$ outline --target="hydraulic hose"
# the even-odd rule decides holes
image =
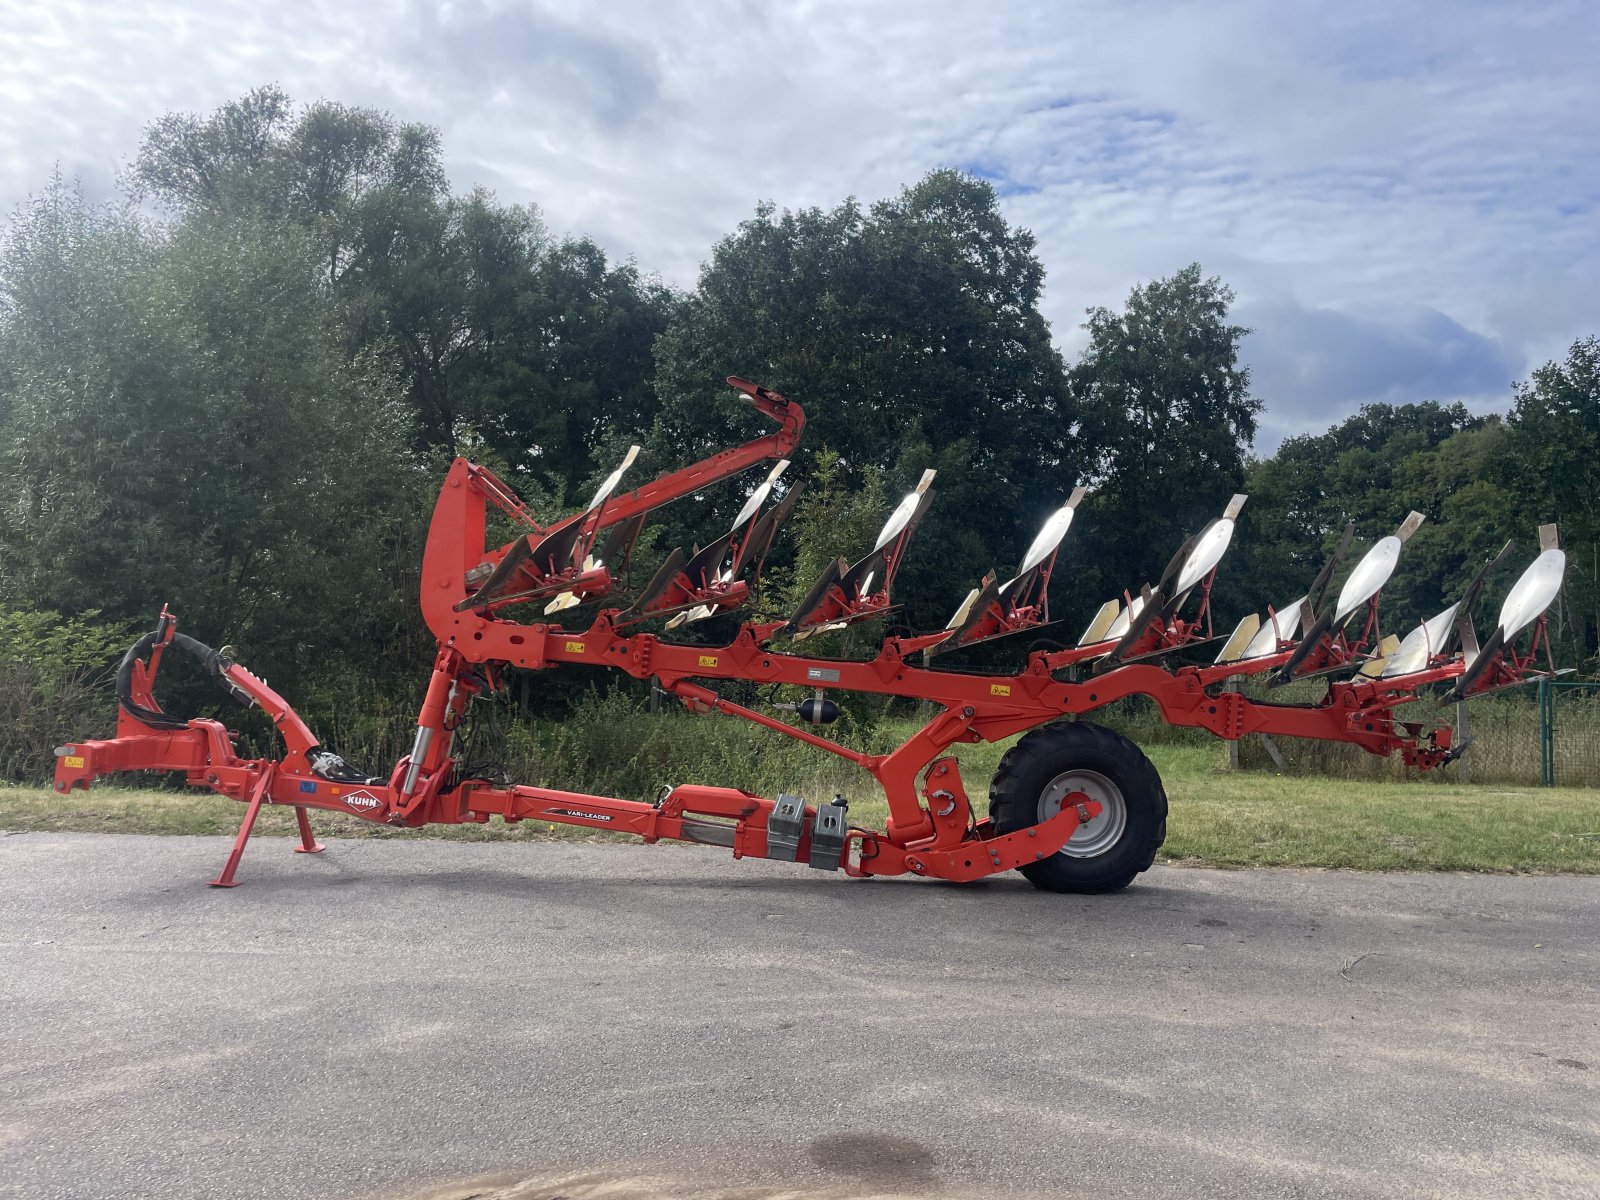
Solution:
[[[143,723],[155,728],[180,729],[186,727],[188,719],[139,704],[133,696],[132,685],[134,664],[145,659],[165,636],[165,628],[158,629],[140,638],[125,654],[118,667],[116,679],[116,690],[119,703],[123,710]],[[196,659],[208,675],[212,676],[233,698],[247,704],[253,703],[252,699],[234,684],[225,672],[234,664],[223,653],[182,633],[171,634],[170,645],[182,650]]]
[[[184,729],[189,719],[140,704],[134,699],[132,687],[134,664],[145,659],[165,639],[168,627],[165,619],[158,629],[141,637],[125,654],[117,670],[116,689],[119,703],[125,711],[147,726],[160,729]],[[182,633],[174,632],[167,644],[182,650],[196,659],[204,671],[237,701],[248,706],[258,704],[257,699],[235,682],[229,672],[237,665],[226,654]],[[384,782],[350,765],[338,754],[313,742],[304,752],[307,763],[314,773],[335,783],[371,785]]]

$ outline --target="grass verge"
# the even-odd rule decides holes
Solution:
[[[1149,746],[1168,791],[1172,812],[1162,861],[1226,867],[1264,866],[1366,869],[1600,873],[1600,790],[1344,780],[1225,770],[1225,748],[1220,744]],[[0,830],[125,832],[165,834],[229,834],[236,830],[243,806],[200,792],[132,791],[103,787],[63,797],[44,788],[0,787]],[[397,831],[336,814],[314,813],[314,825],[323,837],[429,836],[473,841],[545,839],[609,840],[618,836],[545,824],[442,826]],[[852,797],[852,820],[880,827],[886,812],[881,798],[865,798],[862,777],[840,773],[831,759],[810,777],[796,781],[811,799],[825,799],[839,789]],[[958,747],[970,794],[980,797],[1005,745]],[[290,834],[294,823],[288,809],[267,809],[257,827],[264,834]]]

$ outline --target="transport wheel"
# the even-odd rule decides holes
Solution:
[[[1048,725],[1028,733],[1003,756],[990,787],[990,813],[996,832],[1003,835],[1041,823],[1057,814],[1066,795],[1079,791],[1102,804],[1102,813],[1078,828],[1065,847],[1054,856],[1018,868],[1034,886],[1051,892],[1100,893],[1120,890],[1150,866],[1166,835],[1167,799],[1157,771],[1146,755],[1130,740],[1106,728],[1085,721]]]

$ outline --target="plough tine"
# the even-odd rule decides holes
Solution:
[[[916,487],[904,497],[882,527],[873,547],[875,551],[883,548],[909,534],[932,499],[930,488],[936,474],[935,470],[927,469],[923,473]]]
[[[558,528],[531,550],[531,557],[535,567],[543,573],[553,575],[580,564],[586,559],[599,532],[604,509],[624,474],[637,458],[641,447],[632,444],[627,452],[622,463],[598,486],[581,518]]]
[[[1423,522],[1426,518],[1420,512],[1412,511],[1393,535],[1380,539],[1363,557],[1342,587],[1334,614],[1335,624],[1341,624],[1364,604],[1375,599],[1394,571],[1403,545]]]
[[[1412,510],[1392,535],[1380,539],[1367,551],[1344,582],[1334,607],[1311,619],[1331,581],[1333,571],[1353,537],[1353,526],[1348,526],[1344,537],[1308,592],[1302,621],[1308,628],[1291,655],[1268,684],[1275,688],[1296,680],[1326,675],[1353,668],[1373,657],[1360,653],[1369,635],[1381,643],[1377,622],[1379,597],[1397,565],[1402,546],[1425,521],[1424,514]],[[1367,615],[1353,645],[1346,635],[1353,615],[1364,606]]]
[[[1284,686],[1296,680],[1298,670],[1324,643],[1334,626],[1334,618],[1332,612],[1326,612],[1311,624],[1295,647],[1293,653],[1268,683],[1270,688]]]
[[[929,648],[927,653],[933,655],[957,648],[965,644],[974,644],[988,638],[975,638],[970,642],[963,641],[966,634],[977,627],[987,618],[999,615],[999,601],[1001,589],[996,572],[991,570],[981,582],[980,586],[971,590],[963,604],[952,617],[947,626],[950,635],[943,641]]]
[[[1087,494],[1088,488],[1079,484],[1073,490],[1062,507],[1048,517],[1026,552],[1015,576],[1004,584],[1000,590],[1008,598],[1014,597],[1042,573],[1047,576],[1052,570],[1061,545],[1069,529],[1076,511]]]
[[[878,543],[871,552],[849,568],[841,579],[841,587],[858,589],[861,595],[872,594],[874,584],[878,584],[877,591],[887,593],[904,547],[915,532],[933,498],[933,492],[925,488],[914,494],[916,502],[899,526],[891,534],[890,529],[901,514],[898,510],[880,535]]]
[[[1302,598],[1281,608],[1273,609],[1269,607],[1267,619],[1261,623],[1259,630],[1246,647],[1239,661],[1247,661],[1278,653],[1280,643],[1291,640],[1300,626],[1302,615],[1308,605],[1306,599]]]
[[[1104,671],[1126,662],[1148,660],[1210,639],[1210,587],[1214,574],[1231,541],[1237,517],[1248,497],[1243,494],[1234,494],[1221,516],[1210,521],[1199,534],[1188,537],[1168,564],[1154,589],[1144,588],[1143,603],[1124,612],[1126,623],[1121,627],[1116,646],[1102,658],[1098,669]],[[1178,617],[1188,597],[1198,587],[1202,589],[1201,607],[1192,622],[1181,621]],[[1120,627],[1114,625],[1108,636],[1118,636]]]
[[[565,590],[570,578],[548,579],[551,575],[562,576],[572,565],[570,561],[581,532],[577,524],[562,527],[534,543],[526,533],[519,538],[475,593],[455,606],[457,611],[480,609],[499,602],[534,599]]]
[[[798,481],[791,486],[787,494],[765,514],[758,518],[749,535],[739,547],[732,575],[739,579],[747,568],[753,568],[753,575],[758,578],[767,553],[778,530],[788,518],[805,488],[804,481]]]
[[[1425,670],[1435,660],[1444,656],[1452,639],[1456,615],[1461,606],[1458,601],[1434,616],[1421,622],[1406,635],[1393,652],[1387,655],[1387,662],[1381,674],[1382,678],[1393,678]]]
[[[991,571],[969,595],[946,626],[947,636],[926,650],[931,655],[1045,627],[1049,623],[1049,584],[1061,544],[1088,489],[1080,485],[1075,487],[1064,504],[1049,515],[1022,558],[1015,575],[1001,585],[996,572]]]
[[[651,578],[632,606],[620,615],[618,623],[629,624],[648,618],[652,604],[669,590],[675,579],[682,571],[688,557],[682,547],[675,547]]]
[[[802,489],[797,485],[770,513],[763,515],[758,510],[789,463],[783,459],[773,468],[760,486],[746,499],[728,532],[688,556],[679,548],[657,571],[643,593],[618,620],[627,625],[650,617],[670,616],[666,626],[669,631],[737,607],[748,597],[777,528],[791,510]],[[749,568],[749,582],[743,578]]]
[[[1355,522],[1348,522],[1336,547],[1308,589],[1306,599],[1311,609],[1311,616],[1304,619],[1304,624],[1308,627],[1313,623],[1316,611],[1321,609],[1328,589],[1334,575],[1353,542],[1355,534]]]
[[[1248,497],[1243,494],[1236,494],[1231,499],[1222,516],[1208,523],[1191,547],[1172,590],[1174,607],[1181,605],[1188,594],[1214,572],[1230,545],[1237,517]]]
[[[775,633],[798,638],[884,614],[890,606],[890,590],[908,543],[933,498],[930,486],[937,472],[925,470],[916,488],[903,498],[882,527],[871,552],[851,566],[842,557],[818,578],[793,616]]]
[[[612,570],[613,575],[620,575],[630,563],[632,554],[648,514],[640,513],[612,527],[600,549],[599,559]]]
[[[1502,606],[1498,626],[1508,640],[1547,611],[1558,595],[1564,577],[1565,554],[1558,546],[1550,546],[1544,549],[1513,586]]]
[[[683,572],[693,590],[702,590],[718,580],[732,537],[731,532],[718,537],[694,554],[683,568]]]
[[[717,585],[726,585],[732,581],[733,573],[722,569],[733,535],[731,530],[695,553],[683,568],[682,579],[691,595],[691,606],[681,609],[666,622],[666,629],[673,630],[716,614],[720,606],[704,599],[705,593]]]
[[[605,506],[629,466],[635,461],[641,447],[633,445],[620,465],[602,482],[582,514],[551,529],[535,542],[531,533],[518,538],[474,593],[453,606],[458,613],[557,594],[557,600],[548,611],[556,611],[579,604],[585,596],[608,593],[612,583],[610,574],[600,569],[603,564],[591,560],[591,551],[602,526]],[[637,529],[629,537],[624,530],[624,543],[630,551]]]
[[[821,607],[831,589],[835,587],[849,567],[843,557],[830,561],[808,591],[785,626],[779,632],[790,632],[799,628]]]
[[[1557,541],[1555,525],[1540,526],[1541,552],[1512,586],[1503,602],[1496,628],[1478,652],[1466,661],[1465,669],[1445,702],[1450,702],[1487,689],[1475,687],[1486,675],[1498,677],[1507,657],[1511,658],[1514,677],[1508,682],[1518,682],[1535,657],[1539,643],[1544,639],[1544,614],[1557,598],[1564,578],[1565,556]],[[1533,645],[1524,659],[1517,658],[1514,644],[1519,634],[1530,625],[1535,625]]]

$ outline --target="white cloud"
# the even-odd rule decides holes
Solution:
[[[1269,0],[980,6],[940,0],[911,5],[830,0],[784,5],[735,0],[678,7],[651,3],[359,2],[57,3],[6,7],[0,6],[0,202],[9,205],[43,184],[55,162],[103,192],[145,123],[171,108],[205,110],[271,80],[298,98],[368,103],[441,126],[455,181],[489,183],[506,199],[538,202],[553,229],[579,231],[685,285],[715,242],[766,197],[793,206],[883,197],[936,166],[965,165],[996,180],[1010,218],[1035,230],[1049,275],[1046,309],[1064,346],[1074,348],[1083,307],[1120,303],[1130,286],[1197,260],[1232,284],[1257,331],[1247,346],[1270,408],[1264,443],[1381,395],[1504,403],[1504,380],[1600,327],[1600,164],[1591,153],[1600,136],[1600,18],[1589,3],[1284,4]]]

